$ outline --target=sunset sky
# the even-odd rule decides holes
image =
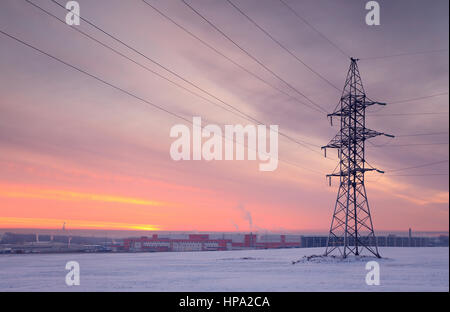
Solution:
[[[325,115],[298,103],[307,101],[262,67],[210,26],[181,1],[147,0],[172,19],[234,61],[278,88],[291,97],[268,86],[195,39],[139,0],[80,0],[81,16],[208,92],[268,125],[278,125],[280,131],[311,144],[308,150],[280,136],[278,169],[272,172],[258,171],[259,161],[173,161],[170,157],[170,128],[181,120],[68,67],[17,42],[0,33],[0,228],[57,228],[92,229],[190,231],[276,231],[328,230],[339,182],[335,179],[330,187],[325,177],[337,164],[335,151],[329,150],[327,159],[323,157],[319,147],[326,145],[339,129],[331,126]],[[386,107],[369,108],[366,125],[372,129],[396,135],[395,139],[380,137],[367,144],[367,161],[387,174],[367,173],[366,184],[375,230],[449,231],[448,145],[449,139],[448,89],[449,81],[448,43],[449,4],[447,0],[423,1],[415,0],[381,1],[381,26],[365,25],[365,0],[284,0],[312,25],[348,54],[360,58],[359,67],[367,94],[371,99],[389,103]],[[210,103],[223,104],[110,38],[84,21],[76,27],[158,73],[203,96],[207,101],[175,86],[84,36],[23,0],[5,0],[0,2],[0,30],[189,120],[200,115],[205,124],[247,124],[251,122]],[[190,4],[263,64],[329,112],[337,105],[341,94],[282,49],[226,1],[190,0]],[[339,88],[343,87],[350,60],[278,0],[231,0],[309,66]],[[67,11],[49,0],[31,0],[63,20]],[[407,53],[396,57],[376,58]],[[420,167],[435,162],[439,164]]]

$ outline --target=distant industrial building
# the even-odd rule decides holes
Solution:
[[[179,238],[159,237],[156,233],[150,237],[128,238],[123,240],[122,244],[118,244],[112,245],[113,250],[118,250],[138,252],[149,251],[196,251],[219,250],[226,250],[231,249],[231,240],[225,239],[209,239],[209,235],[205,234],[192,234],[185,238]]]
[[[249,249],[289,248],[297,248],[301,247],[300,237],[298,235],[298,241],[294,241],[286,239],[286,235],[282,235],[262,236],[259,241],[256,234],[244,234],[243,240],[239,240],[239,236],[235,236],[235,240],[227,238],[223,234],[221,238],[213,238],[208,234],[190,234],[183,238],[179,238],[159,237],[156,233],[150,237],[128,238],[123,240],[123,243],[117,243],[111,246],[114,251],[130,251],[134,252],[155,251],[203,251]]]
[[[135,237],[122,239],[116,239],[96,237],[71,236],[4,233],[1,237],[0,244],[0,254],[9,253],[54,253],[77,252],[177,252],[192,251],[217,251],[247,249],[303,248],[324,248],[327,243],[327,236],[321,235],[282,235],[268,234],[264,235],[235,233],[220,234],[216,233],[208,234],[188,234],[172,233],[154,234],[150,236]],[[429,236],[413,236],[408,232],[408,236],[387,235],[383,236],[376,236],[378,247],[440,247],[449,245],[449,235]],[[370,240],[370,245],[375,244],[375,240]],[[349,242],[351,245],[353,239],[349,238]]]

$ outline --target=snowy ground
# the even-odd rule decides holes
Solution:
[[[379,259],[381,284],[377,286],[366,286],[365,278],[368,271],[365,268],[366,260],[340,262],[336,261],[291,263],[306,255],[321,254],[323,249],[307,248],[300,249],[257,250],[198,252],[187,252],[102,254],[0,255],[0,291],[234,291],[449,291],[449,248],[381,248],[381,255],[387,259]],[[65,285],[66,261],[79,261],[81,286],[70,286]]]

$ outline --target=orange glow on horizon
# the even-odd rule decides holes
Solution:
[[[17,190],[17,188],[24,188],[20,186],[8,186],[2,185],[2,190],[0,190],[0,197],[19,198],[28,198],[43,199],[67,201],[73,201],[82,200],[95,201],[108,202],[137,205],[156,206],[161,206],[168,205],[168,203],[143,199],[110,195],[79,192],[61,190],[35,189],[26,188],[26,190]],[[11,190],[5,190],[5,188],[10,188]]]
[[[32,218],[1,217],[0,218],[0,228],[29,228],[52,229],[60,229],[65,221],[68,229],[91,229],[114,230],[138,230],[151,231],[162,230],[161,228],[154,225],[144,224],[131,224],[112,222],[107,222],[91,220],[70,220],[54,219]]]

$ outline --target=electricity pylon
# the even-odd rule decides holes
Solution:
[[[325,255],[338,251],[344,258],[351,254],[360,255],[365,249],[380,259],[365,188],[364,179],[365,172],[370,171],[384,172],[368,165],[365,159],[365,144],[366,140],[380,135],[393,136],[366,128],[366,108],[373,105],[387,105],[383,103],[372,101],[366,97],[357,63],[358,59],[352,58],[340,102],[333,113],[327,115],[333,125],[333,117],[340,118],[340,131],[327,145],[322,147],[325,151],[325,158],[327,148],[337,148],[339,159],[339,171],[327,175],[331,186],[331,177],[339,177],[340,181],[339,189],[330,228]]]

